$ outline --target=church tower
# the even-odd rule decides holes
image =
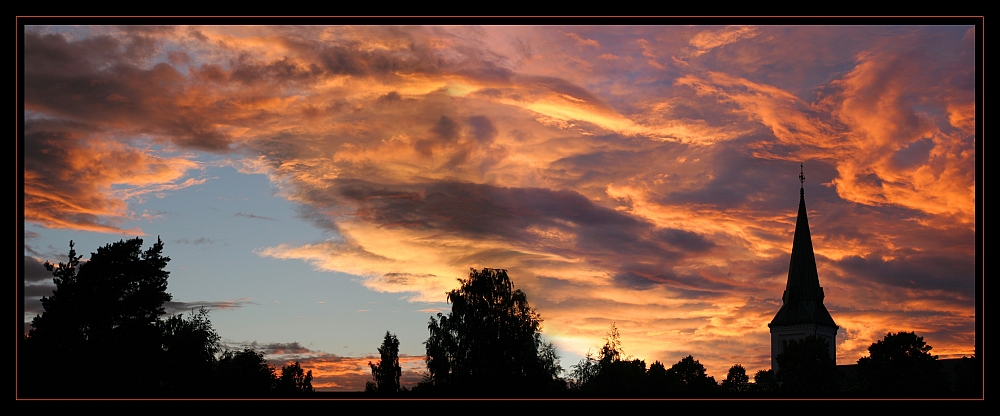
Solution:
[[[839,328],[823,304],[824,292],[819,283],[817,269],[810,234],[804,197],[804,174],[800,163],[800,199],[786,287],[782,297],[782,306],[769,324],[771,336],[771,363],[773,371],[778,372],[776,356],[783,352],[784,342],[792,340],[799,340],[811,335],[826,339],[829,345],[831,358],[836,359],[836,336]]]

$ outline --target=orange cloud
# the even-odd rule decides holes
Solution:
[[[755,27],[751,26],[731,26],[720,30],[708,30],[700,32],[690,39],[689,44],[695,49],[691,52],[692,56],[699,56],[708,52],[712,49],[743,40],[755,37],[759,34],[759,30]]]
[[[769,28],[596,28],[582,36],[559,28],[381,27],[217,27],[177,27],[156,40],[158,47],[185,51],[126,57],[131,38],[110,28],[101,43],[35,32],[26,37],[26,105],[32,123],[26,134],[25,219],[47,226],[116,232],[143,198],[201,182],[184,175],[199,166],[185,157],[164,156],[126,144],[139,137],[178,148],[227,154],[242,173],[265,173],[285,198],[335,236],[327,241],[277,245],[259,250],[260,256],[307,261],[319,270],[351,273],[371,290],[406,294],[413,301],[440,302],[470,267],[504,267],[543,316],[545,336],[563,350],[580,354],[598,345],[613,320],[617,321],[628,354],[669,365],[692,353],[719,379],[735,361],[755,370],[769,365],[767,323],[779,306],[795,216],[797,163],[805,160],[810,221],[827,302],[842,330],[839,361],[851,363],[884,331],[924,331],[935,350],[955,354],[971,351],[970,302],[973,254],[975,94],[961,87],[970,70],[960,62],[914,51],[931,40],[887,34],[849,54],[824,42],[845,38],[832,28],[822,36],[797,37],[795,28],[783,28],[790,49],[753,60],[754,70],[728,65],[723,52],[773,41]],[[370,376],[366,357],[318,357],[309,362],[319,388],[361,390]],[[830,77],[804,87],[787,80],[800,76],[773,63],[801,50],[812,50]],[[409,357],[411,379],[417,379],[420,357]],[[673,57],[673,66],[660,65],[660,58]]]
[[[128,209],[128,200],[138,198],[143,195],[178,189],[201,183],[203,180],[190,179],[177,183],[187,171],[198,167],[196,163],[180,157],[161,157],[117,142],[73,137],[67,133],[29,130],[27,143],[25,173],[25,220],[51,228],[66,228],[109,233],[143,234],[140,228],[122,229],[117,225],[134,216]],[[112,190],[113,185],[119,188]]]
[[[277,364],[288,365],[297,360],[304,371],[312,371],[313,378],[312,384],[316,391],[365,391],[365,383],[374,381],[368,363],[380,361],[378,356],[353,357],[343,357],[330,354],[320,355],[289,359],[279,359]],[[424,357],[401,355],[398,359],[403,372],[400,379],[402,387],[412,388],[423,379],[424,363]]]
[[[597,41],[592,39],[585,39],[576,33],[570,32],[568,33],[563,33],[566,35],[577,41],[577,44],[580,45],[590,46],[599,48],[601,44]]]
[[[969,131],[961,120],[968,120],[972,102],[961,105],[950,102],[941,106],[940,110],[947,113],[949,125],[957,123],[961,130],[945,133],[929,118],[912,110],[917,103],[907,101],[905,94],[913,94],[913,85],[922,85],[918,69],[921,64],[915,56],[884,51],[874,56],[862,55],[856,68],[834,84],[841,91],[815,104],[806,103],[784,90],[719,73],[709,73],[705,79],[689,75],[678,79],[676,83],[693,89],[700,95],[712,95],[737,104],[742,112],[758,121],[783,143],[796,147],[793,153],[777,154],[761,146],[757,156],[797,160],[826,159],[836,164],[840,176],[831,182],[843,199],[873,205],[891,204],[949,217],[954,221],[971,226],[974,215],[974,179],[968,167],[974,162],[975,153],[968,138]]]

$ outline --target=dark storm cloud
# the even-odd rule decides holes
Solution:
[[[615,135],[592,137],[567,137],[564,144],[562,140],[552,140],[548,146],[555,148],[566,146],[589,147],[590,151],[580,153],[553,161],[547,168],[549,175],[561,179],[566,186],[574,188],[589,188],[602,190],[611,181],[660,173],[670,173],[683,177],[689,174],[683,168],[675,169],[670,164],[685,153],[690,147],[679,143],[649,141],[644,138]]]
[[[459,125],[449,117],[442,115],[438,122],[434,126],[432,130],[439,138],[446,142],[451,142],[457,139],[459,134]]]
[[[943,290],[957,293],[967,298],[974,297],[974,284],[968,277],[975,274],[975,266],[971,259],[963,257],[953,258],[927,254],[914,253],[910,255],[888,260],[875,256],[849,256],[835,263],[847,273],[862,280],[904,288],[918,288],[924,290]]]
[[[356,204],[354,218],[382,227],[414,227],[427,230],[435,230],[471,239],[494,239],[498,241],[513,242],[523,247],[544,247],[554,253],[579,258],[622,272],[614,279],[629,287],[642,287],[665,284],[695,291],[716,290],[698,277],[690,276],[678,277],[669,271],[673,263],[685,257],[685,253],[702,253],[714,247],[714,243],[694,232],[670,228],[658,229],[650,223],[624,213],[596,205],[586,197],[569,190],[557,191],[539,188],[509,188],[478,184],[445,182],[415,186],[381,185],[358,180],[336,180],[340,196]],[[466,257],[484,261],[493,258],[497,261],[514,256],[531,263],[532,257],[513,249],[471,254]],[[559,242],[545,241],[545,235],[562,235]]]
[[[408,62],[398,58],[389,56],[383,53],[367,53],[343,46],[338,45],[320,51],[318,58],[325,70],[333,74],[340,74],[358,76],[373,74],[384,74],[404,69],[411,70],[415,64],[412,60]]]
[[[617,286],[635,290],[644,290],[652,288],[656,286],[656,281],[660,279],[661,276],[656,276],[642,275],[632,272],[616,273],[612,278],[612,279]]]
[[[715,243],[696,233],[689,231],[678,229],[671,229],[667,228],[657,232],[659,238],[682,250],[694,252],[703,252],[708,250],[715,246]]]
[[[44,262],[38,260],[33,257],[27,256],[23,256],[24,266],[23,270],[25,283],[34,283],[46,281],[50,281],[52,278],[52,273],[45,269]]]
[[[553,226],[562,229],[569,227],[558,220],[582,225],[606,227],[637,227],[638,221],[610,210],[596,206],[583,196],[568,190],[559,191],[537,188],[505,188],[466,183],[440,183],[428,184],[418,191],[400,190],[405,187],[374,184],[356,180],[338,180],[341,195],[356,202],[363,203],[358,212],[360,218],[383,225],[406,224],[462,234],[481,235],[493,235],[504,238],[525,239],[524,230],[533,225]]]
[[[259,344],[255,341],[245,346],[247,346],[258,351],[262,352],[266,355],[275,354],[302,354],[311,352],[308,348],[302,346],[299,342],[281,343],[277,343]]]
[[[661,201],[666,204],[707,204],[720,209],[735,209],[740,208],[757,210],[765,212],[794,212],[796,206],[799,186],[799,162],[752,158],[748,150],[737,143],[731,143],[719,151],[709,163],[713,166],[712,174],[713,178],[697,190],[670,192]],[[807,188],[806,197],[807,205],[818,200],[839,200],[834,189],[817,185],[829,182],[836,174],[835,170],[825,163],[813,161],[804,167]]]
[[[392,91],[380,97],[379,97],[377,101],[382,102],[390,102],[401,101],[402,99],[401,95],[396,91]]]
[[[415,151],[425,158],[432,156],[435,149],[442,146],[446,146],[455,141],[458,133],[457,127],[453,121],[446,116],[442,116],[431,130],[432,136],[427,138],[420,139],[414,142],[413,147]]]
[[[54,284],[50,283],[44,284],[37,284],[25,285],[25,298],[32,298],[49,297],[53,295],[53,291],[57,288]]]
[[[25,317],[30,319],[37,315],[41,315],[44,311],[44,308],[40,301],[40,297],[26,297],[24,300],[24,311]],[[30,322],[25,322],[25,326],[30,327]]]
[[[871,38],[909,33],[913,28],[866,26],[853,27],[848,33],[836,26],[813,26],[809,27],[781,26],[764,26],[756,28],[759,34],[751,39],[722,46],[691,60],[691,64],[699,67],[723,70],[727,73],[744,77],[758,83],[772,85],[791,91],[803,91],[801,98],[809,100],[815,98],[805,93],[812,93],[814,88],[830,81],[831,74],[842,74],[850,70],[857,61],[853,57],[871,47]],[[824,40],[836,35],[838,41],[832,44]]]
[[[411,33],[406,30],[391,30],[397,41],[410,44],[407,48],[372,49],[353,41],[331,46],[321,43],[302,44],[299,52],[308,51],[309,55],[314,55],[318,66],[326,75],[346,75],[354,77],[390,77],[396,74],[433,74],[452,73],[487,82],[508,82],[512,74],[511,70],[498,65],[494,60],[499,58],[490,56],[475,48],[459,47],[452,50],[457,53],[446,56],[415,38],[423,36],[419,29]]]
[[[752,272],[746,277],[760,279],[770,278],[776,276],[781,276],[782,280],[781,282],[783,287],[785,275],[788,271],[790,260],[790,255],[780,255],[768,259],[754,260],[732,261],[729,263],[731,268],[741,270]],[[788,242],[789,250],[792,243]]]
[[[230,141],[214,126],[223,116],[216,114],[218,105],[210,111],[181,103],[187,87],[187,78],[165,62],[146,68],[137,66],[132,55],[139,54],[118,39],[106,36],[73,41],[57,34],[42,35],[28,32],[25,36],[25,107],[33,111],[42,111],[68,120],[111,128],[138,129],[142,132],[166,135],[178,143],[205,150],[226,151]],[[147,50],[152,46],[141,46]]]
[[[478,115],[480,116],[473,116],[469,118],[469,123],[473,129],[473,135],[481,144],[490,144],[498,135],[497,129],[493,122],[486,116]]]
[[[433,229],[472,235],[491,235],[522,240],[531,238],[523,232],[531,226],[549,226],[571,231],[571,224],[582,226],[584,231],[572,233],[614,234],[625,233],[650,225],[630,217],[596,205],[578,193],[568,190],[556,191],[539,188],[510,188],[468,183],[435,183],[427,185],[420,193],[390,192],[378,189],[378,185],[352,180],[346,189],[356,190],[358,186],[377,188],[368,193],[366,208],[379,215],[366,217],[374,221],[404,217],[420,219],[419,223]],[[349,197],[357,195],[357,191],[343,194]],[[407,201],[400,205],[395,201]],[[353,197],[357,202],[363,199]]]
[[[247,85],[253,85],[264,82],[269,83],[282,83],[302,81],[313,81],[322,74],[321,68],[314,64],[306,66],[300,65],[286,57],[268,62],[254,59],[247,52],[230,62],[230,70],[227,78]],[[205,74],[210,77],[221,81],[222,73]],[[213,67],[212,71],[220,71]]]
[[[620,265],[620,269],[624,272],[617,273],[612,278],[616,285],[626,288],[638,290],[644,290],[659,286],[665,286],[670,287],[672,291],[684,299],[709,299],[716,298],[737,288],[721,282],[710,281],[699,276],[687,275],[680,275],[662,269],[663,263],[657,265],[633,263]]]
[[[926,164],[929,154],[934,147],[934,142],[929,139],[922,139],[911,143],[895,152],[890,159],[891,166],[895,169],[903,170]]]

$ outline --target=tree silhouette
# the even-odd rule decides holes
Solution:
[[[930,354],[931,347],[924,342],[923,337],[916,336],[914,332],[900,332],[895,334],[889,333],[881,340],[874,343],[868,348],[870,355],[859,359],[857,369],[864,390],[879,392],[921,392],[948,391],[947,381],[936,356]]]
[[[32,364],[32,371],[22,380],[29,391],[59,395],[129,394],[160,390],[162,376],[162,335],[157,324],[157,317],[165,313],[163,304],[172,298],[166,291],[168,273],[164,269],[170,259],[162,255],[163,244],[160,239],[148,250],[142,251],[142,239],[136,238],[106,245],[92,254],[89,261],[81,263],[71,240],[68,262],[54,266],[48,262],[44,265],[53,275],[56,288],[51,296],[42,298],[43,313],[35,317],[25,345],[26,357]],[[65,376],[61,383],[45,383],[44,374],[58,374]],[[116,367],[112,372],[107,366],[114,362]]]
[[[614,322],[596,359],[589,354],[575,367],[572,375],[575,379],[576,388],[582,391],[618,392],[636,392],[648,390],[646,363],[642,360],[626,358],[623,350],[619,332]]]
[[[278,382],[274,367],[267,363],[262,353],[249,348],[237,351],[229,350],[224,351],[218,362],[217,371],[217,377],[215,390],[225,395],[255,395],[268,394],[274,390]]]
[[[44,264],[51,273],[56,287],[51,296],[42,298],[43,312],[32,320],[32,328],[23,342],[19,358],[20,391],[26,396],[51,396],[74,397],[114,396],[118,397],[217,394],[244,395],[270,393],[275,390],[311,391],[311,372],[304,374],[297,363],[283,368],[280,383],[273,368],[263,358],[263,354],[247,348],[241,351],[225,351],[218,360],[220,335],[213,329],[205,308],[191,314],[160,318],[165,312],[163,304],[173,298],[166,291],[169,272],[164,270],[170,259],[162,255],[163,244],[160,239],[149,249],[142,251],[142,239],[136,238],[105,245],[92,254],[89,261],[82,262],[71,240],[67,263]],[[58,375],[59,382],[52,382],[53,375]]]
[[[186,320],[182,315],[176,315],[157,323],[160,330],[163,352],[160,359],[161,367],[161,387],[164,392],[178,394],[183,393],[202,392],[211,388],[211,382],[217,361],[216,356],[220,349],[219,342],[221,336],[212,328],[207,309],[202,308],[197,312],[192,312]]]
[[[281,375],[277,382],[276,391],[283,393],[310,393],[314,391],[311,383],[313,377],[312,371],[304,372],[297,360],[294,364],[284,366],[281,371]]]
[[[774,392],[778,390],[776,378],[773,370],[769,369],[767,370],[758,370],[754,376],[754,391],[763,392]]]
[[[571,377],[571,388],[574,390],[584,390],[589,389],[596,379],[599,374],[600,368],[598,359],[594,358],[593,354],[588,350],[586,356],[577,364],[571,366],[570,379]]]
[[[452,305],[452,310],[448,315],[438,314],[430,319],[428,327],[430,335],[426,342],[428,377],[423,385],[446,391],[493,392],[534,391],[549,389],[554,385],[553,372],[558,373],[557,358],[551,348],[542,342],[540,334],[541,320],[538,314],[531,309],[524,293],[514,289],[505,269],[486,269],[477,271],[472,269],[468,279],[460,279],[461,287],[448,293],[448,300]]]
[[[674,377],[684,386],[684,390],[703,392],[714,391],[718,389],[718,385],[713,376],[707,376],[705,367],[700,362],[689,355],[673,365],[667,372],[668,377]]]
[[[823,338],[810,335],[803,339],[787,341],[783,352],[775,357],[779,368],[776,377],[782,391],[791,392],[833,392],[839,390],[839,377],[834,359],[830,357],[829,343]]]
[[[372,373],[374,381],[366,383],[366,391],[370,391],[382,394],[394,394],[400,391],[400,386],[401,368],[399,364],[399,342],[397,337],[387,331],[382,344],[378,349],[380,356],[380,360],[378,364],[369,363]]]
[[[163,244],[159,237],[156,244],[145,252],[141,250],[143,239],[136,238],[106,245],[92,254],[90,260],[79,267],[79,273],[73,273],[81,258],[76,256],[71,241],[70,262],[55,267],[46,261],[45,268],[53,272],[56,289],[51,297],[42,297],[42,303],[45,311],[32,322],[32,335],[44,337],[46,332],[59,330],[67,332],[58,335],[99,342],[113,338],[114,332],[153,324],[159,315],[165,314],[163,304],[173,298],[166,292],[168,273],[164,268],[171,258],[162,256]]]
[[[954,387],[957,392],[975,397],[981,397],[984,393],[983,388],[983,372],[982,363],[978,356],[975,352],[972,357],[963,357],[955,367],[955,372],[956,378]]]
[[[731,392],[744,392],[749,391],[749,377],[747,376],[745,368],[740,364],[734,364],[729,370],[726,378],[722,383],[722,388]]]
[[[620,361],[624,353],[621,346],[620,335],[615,322],[613,322],[612,326],[605,339],[605,344],[601,349],[599,353],[599,361],[604,362],[613,362]]]

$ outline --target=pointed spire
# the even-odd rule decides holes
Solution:
[[[802,164],[800,164],[800,198],[791,254],[788,276],[785,291],[782,297],[783,305],[772,321],[770,325],[784,325],[804,323],[813,323],[837,327],[823,304],[824,293],[819,281],[808,221],[806,207],[804,199],[804,182],[805,178]]]

